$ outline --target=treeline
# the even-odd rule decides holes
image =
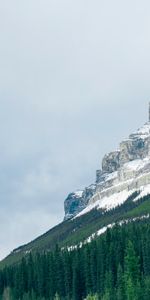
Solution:
[[[73,251],[63,251],[56,247],[55,251],[42,254],[30,254],[27,258],[23,258],[20,264],[12,267],[8,267],[0,272],[0,299],[23,300],[52,300],[56,299],[67,300],[97,299],[104,300],[150,300],[150,225],[147,220],[121,226],[116,226],[112,229],[107,231],[104,235],[98,238],[89,244],[83,246],[83,247]]]

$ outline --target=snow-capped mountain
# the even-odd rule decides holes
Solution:
[[[64,205],[65,209],[65,219],[69,219],[76,216],[80,216],[88,212],[94,208],[106,210],[112,209],[124,203],[133,192],[137,191],[139,192],[137,197],[134,201],[150,193],[150,119],[149,122],[144,125],[139,129],[135,132],[130,135],[128,139],[123,140],[120,144],[118,150],[105,155],[102,161],[102,168],[96,171],[96,182],[83,190],[84,191],[78,191],[70,194],[65,201]]]
[[[115,225],[120,226],[134,222],[144,222],[149,223],[150,219],[150,116],[149,122],[133,133],[126,139],[121,142],[118,150],[105,155],[102,161],[102,168],[96,172],[96,182],[83,190],[79,190],[70,194],[65,201],[65,220],[45,233],[29,243],[13,250],[11,254],[2,261],[3,266],[15,264],[32,252],[33,253],[53,250],[57,244],[62,249],[72,250],[92,241],[92,240],[105,233],[107,229],[113,228]]]

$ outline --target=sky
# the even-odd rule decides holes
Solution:
[[[84,188],[95,181],[95,171],[101,167],[101,161],[104,154],[117,148],[120,141],[146,122],[148,118],[148,103],[150,99],[150,20],[149,16],[150,8],[150,2],[135,0],[130,1],[110,0],[28,0],[24,1],[16,0],[6,0],[0,2],[0,230],[0,260],[15,248],[32,240],[63,220],[64,214],[63,204],[65,199],[70,192]]]

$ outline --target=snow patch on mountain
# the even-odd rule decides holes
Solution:
[[[128,198],[128,197],[132,195],[135,190],[129,191],[124,190],[124,191],[116,193],[108,197],[105,197],[99,200],[98,200],[94,203],[92,203],[89,205],[76,216],[74,217],[76,218],[82,216],[82,215],[87,213],[94,209],[104,209],[106,211],[110,210],[118,206],[123,204]]]
[[[108,225],[103,227],[100,229],[95,233],[94,233],[85,240],[84,241],[79,243],[78,245],[74,245],[67,247],[67,250],[70,251],[76,250],[78,248],[82,248],[82,246],[88,244],[86,243],[91,243],[95,238],[104,234],[108,229],[112,229],[115,225],[121,226],[125,224],[128,224],[129,223],[138,221],[148,219],[150,218],[150,214],[147,214],[142,216],[129,219],[126,219],[115,223],[109,224]],[[64,248],[61,249],[64,250]]]
[[[124,139],[119,146],[119,150],[109,153],[105,155],[102,161],[102,169],[96,170],[96,182],[88,187],[81,191],[70,194],[65,201],[65,219],[73,218],[75,216],[79,217],[93,209],[99,209],[110,210],[124,203],[132,193],[136,191],[140,191],[139,196],[135,199],[137,200],[146,195],[150,193],[150,122],[145,124],[135,132],[130,135],[128,139]]]
[[[106,226],[102,228],[95,233],[93,234],[85,240],[83,244],[90,243],[94,238],[103,234],[108,230],[106,229],[110,229],[112,228],[116,225],[123,226],[121,225],[126,224],[140,220],[149,219],[150,215],[148,214],[146,215],[144,215],[142,216],[129,219],[123,220],[122,221],[110,224],[109,224]]]
[[[124,169],[129,169],[134,171],[138,171],[144,167],[145,166],[150,162],[150,158],[148,157],[142,160],[143,159],[137,159],[127,163],[124,165]]]
[[[83,196],[83,190],[78,190],[74,193],[74,197],[79,197],[79,198]]]
[[[148,137],[146,136],[150,136],[150,122],[149,122],[145,124],[131,135],[132,136],[137,136],[141,138],[145,138],[144,139]]]
[[[140,193],[133,201],[135,202],[144,197],[148,195],[150,195],[150,184],[146,185],[148,186],[144,186],[140,188]]]
[[[75,218],[79,217],[89,212],[94,209],[103,209],[104,211],[108,211],[117,207],[118,206],[122,205],[136,190],[137,189],[134,189],[129,191],[125,190],[121,192],[117,193],[116,193],[108,197],[105,197],[99,200],[98,200],[94,203],[92,203],[89,205],[77,215],[73,218]],[[149,195],[150,193],[150,184],[148,184],[148,185],[140,187],[138,191],[139,193],[139,195],[133,200],[134,202],[139,200],[145,196]]]

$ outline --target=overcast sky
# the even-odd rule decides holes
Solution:
[[[63,203],[68,193],[86,186],[95,181],[95,172],[101,165],[101,160],[104,154],[115,149],[123,138],[147,121],[148,115],[148,102],[150,98],[150,0],[125,0],[28,0],[24,1],[16,0],[6,0],[0,2],[0,258],[4,257],[14,248],[31,240],[52,227],[64,218]]]

